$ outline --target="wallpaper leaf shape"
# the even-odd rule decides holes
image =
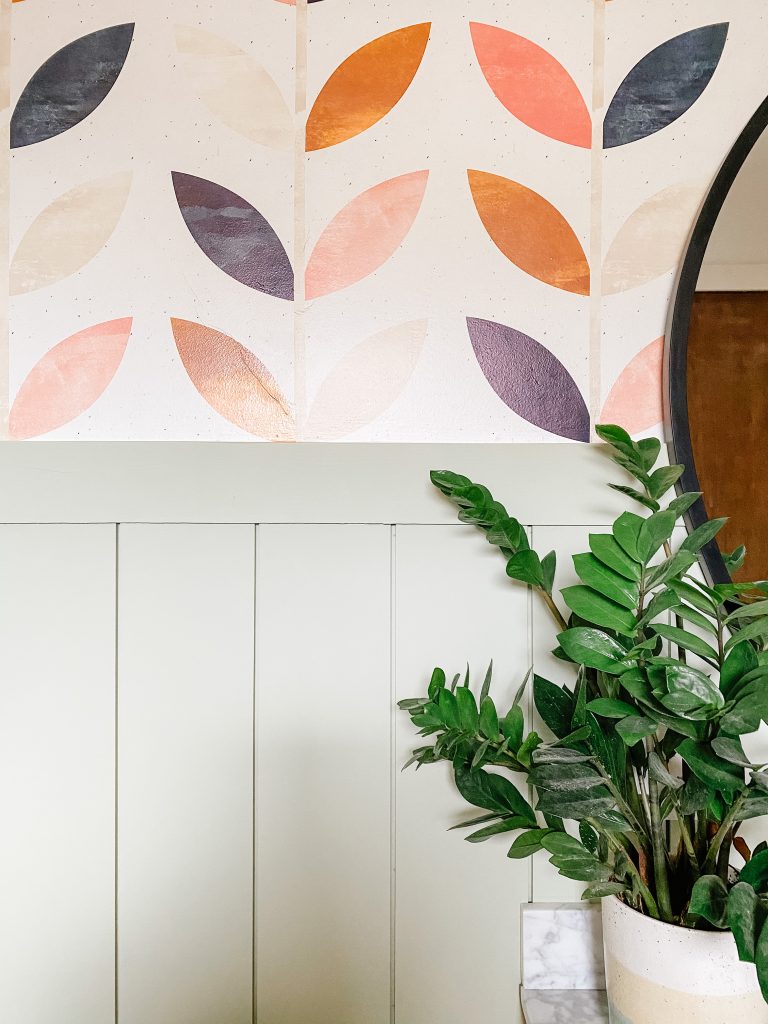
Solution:
[[[588,295],[590,290],[590,269],[582,245],[565,217],[550,203],[539,194],[523,185],[501,176],[476,170],[468,170],[470,187],[477,210],[489,236],[507,258],[529,275],[555,287],[582,295]]]
[[[619,423],[632,434],[643,432],[660,423],[663,417],[662,388],[664,345],[663,335],[646,346],[631,360],[614,383],[601,413],[602,422]]]
[[[588,442],[590,434],[589,412],[576,383],[561,362],[545,347],[529,336],[508,326],[483,319],[468,318],[467,323],[471,342],[480,367],[492,388],[505,404],[523,419],[554,434],[577,441]]]
[[[23,90],[12,115],[10,132],[12,148],[20,148],[52,138],[77,125],[100,105],[113,87],[126,61],[134,33],[134,24],[128,23],[102,29],[75,40],[55,53],[36,71]]]
[[[654,195],[633,212],[618,232],[610,246],[603,265],[603,294],[613,294],[648,282],[676,268],[682,256],[686,240],[705,189],[705,184],[688,182],[672,185]]]
[[[226,274],[250,288],[281,299],[292,300],[294,296],[294,276],[290,260],[281,241],[267,220],[247,201],[233,192],[209,180],[179,172],[172,172],[173,184],[180,209],[192,237],[206,256]]]
[[[320,92],[309,115],[306,128],[306,151],[315,151],[338,144],[362,133],[386,116],[407,91],[422,61],[429,38],[431,23],[422,23],[399,29],[373,40],[349,56],[333,73]]]
[[[190,26],[176,26],[176,43],[178,51],[185,58],[186,70],[202,101],[220,121],[250,140],[273,149],[287,151],[292,148],[294,137],[293,117],[274,79],[252,56],[230,42],[212,33]]]
[[[306,271],[306,298],[313,299],[356,283],[374,272],[394,254],[408,233],[421,207],[429,172],[425,170],[404,174],[374,186],[355,198],[334,217],[322,233],[312,253]]]
[[[603,134],[605,148],[612,148],[645,138],[668,126],[684,114],[700,96],[709,83],[722,55],[728,32],[728,22],[700,27],[679,35],[661,44],[644,57],[628,74],[615,93],[605,116]]]
[[[470,25],[473,42],[478,61],[489,85],[505,108],[526,125],[548,137],[579,147],[590,148],[592,140],[592,119],[584,99],[576,83],[560,62],[546,50],[526,38],[495,26],[475,22]]]
[[[106,244],[113,233],[122,215],[130,190],[132,176],[130,172],[117,174],[76,187],[60,196],[39,214],[23,237],[13,258],[10,269],[10,294],[17,295],[53,284],[75,273],[88,263]]]
[[[273,441],[292,440],[295,436],[294,418],[290,405],[268,369],[251,351],[232,338],[209,327],[187,320],[172,318],[171,324],[176,345],[185,369],[192,383],[208,404],[229,422],[254,435]]]
[[[132,326],[131,317],[98,324],[72,335],[54,347],[35,365],[23,383],[12,406],[9,419],[9,434],[14,439],[26,439],[49,432],[73,420],[92,405],[104,392],[116,373],[126,349]]]
[[[400,395],[411,377],[423,347],[428,325],[426,319],[402,324],[379,332],[360,343],[342,358],[322,384],[309,414],[305,429],[306,437],[324,440],[333,440],[356,431],[381,416]]]

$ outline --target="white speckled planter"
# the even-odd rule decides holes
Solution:
[[[607,987],[611,1024],[768,1024],[768,1006],[760,995],[754,965],[739,962],[734,940],[730,933],[696,931],[658,922],[629,908],[616,898],[603,899],[603,931]]]

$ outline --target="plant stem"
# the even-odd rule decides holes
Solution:
[[[700,873],[698,861],[689,828],[684,815],[680,812],[679,804],[675,801],[675,809],[683,843],[685,850],[694,875],[694,879],[698,878]]]
[[[545,603],[549,609],[561,631],[565,631],[568,627],[566,621],[560,612],[554,600],[551,595],[541,588],[538,588],[541,595]]]
[[[632,826],[637,834],[639,840],[645,848],[648,844],[643,842],[643,836],[647,837],[647,833],[629,805],[624,799],[611,778],[607,773],[599,759],[595,758],[595,763],[599,773],[602,777],[606,787],[614,798],[620,810],[624,815]]]
[[[599,824],[593,819],[589,819],[589,822],[595,830],[601,832],[610,846],[618,853],[624,854],[627,864],[627,871],[632,877],[645,903],[649,913],[655,920],[660,918],[658,905],[652,893],[640,875],[637,868],[620,843],[611,833],[601,828]]]
[[[659,788],[655,778],[649,777],[649,796],[654,864],[654,878],[657,898],[662,918],[666,921],[671,921],[673,917],[671,904],[665,847],[659,801]]]
[[[702,867],[702,874],[711,874],[715,871],[721,846],[733,825],[747,797],[747,793],[743,793],[734,803],[724,818],[717,832],[713,838],[706,858]]]

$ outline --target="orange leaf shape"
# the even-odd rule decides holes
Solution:
[[[429,171],[418,171],[399,176],[374,186],[355,198],[336,215],[321,234],[307,266],[305,283],[307,299],[313,299],[348,286],[370,275],[391,257],[405,238],[421,206]]]
[[[306,128],[306,150],[315,151],[332,146],[358,135],[382,119],[400,100],[410,85],[422,61],[429,37],[431,22],[403,28],[377,38],[352,54],[336,69],[319,94],[310,113]]]
[[[269,371],[253,353],[231,337],[195,322],[172,318],[171,323],[176,345],[186,371],[199,393],[220,415],[247,432],[271,440],[282,441],[294,439],[294,420],[289,404]]]
[[[132,328],[132,318],[125,318],[99,324],[77,333],[59,343],[35,365],[23,383],[15,399],[9,418],[9,433],[13,439],[25,439],[49,432],[73,420],[92,405],[103,393],[113,378],[122,360]]]
[[[632,435],[644,431],[660,423],[663,416],[662,392],[664,337],[660,337],[641,350],[624,369],[613,386],[601,414],[601,422],[621,424]]]
[[[399,396],[413,373],[424,343],[428,325],[428,321],[412,321],[377,333],[357,345],[339,361],[321,386],[306,423],[306,435],[314,439],[333,440],[358,430],[383,414]]]
[[[475,51],[482,70],[492,90],[507,110],[528,126],[551,138],[583,148],[590,148],[592,139],[591,116],[580,90],[566,69],[546,50],[529,40],[512,32],[488,24],[472,23],[470,27]]]
[[[556,208],[536,192],[518,183],[497,175],[469,169],[468,176],[474,201],[481,219],[492,240],[507,258],[527,274],[555,287],[582,295],[588,295],[590,290],[590,270],[582,245],[568,222]]]

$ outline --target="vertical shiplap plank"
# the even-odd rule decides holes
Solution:
[[[114,1019],[114,912],[115,526],[5,526],[0,526],[0,676],[3,680],[0,719],[0,764],[3,841],[0,845],[0,888],[2,895],[0,1017],[11,1024],[57,1024],[66,1020],[84,1024],[110,1024]]]
[[[582,526],[549,526],[532,528],[532,546],[542,556],[553,549],[557,554],[557,569],[554,594],[560,608],[567,617],[567,609],[558,594],[561,589],[579,582],[572,561],[573,554],[589,550],[589,532],[605,532],[605,528]],[[557,684],[573,687],[575,680],[574,670],[551,653],[557,645],[557,627],[549,611],[537,597],[533,595],[532,615],[533,629],[533,648],[535,671],[540,675]],[[577,902],[587,884],[561,876],[550,864],[547,853],[541,851],[532,857],[533,885],[533,901],[538,902]],[[555,739],[535,712],[531,701],[533,723],[537,731],[548,740]],[[576,829],[573,823],[568,823],[568,830],[576,834]]]
[[[520,905],[529,899],[530,873],[528,861],[510,861],[505,854],[512,840],[501,837],[479,845],[464,843],[462,831],[447,832],[451,825],[483,813],[468,806],[455,791],[447,764],[397,772],[396,809],[396,1024],[467,1024],[468,1020],[492,1024],[518,1024],[522,1019],[519,1008],[520,959],[519,940]],[[402,526],[396,533],[396,699],[423,695],[434,664],[442,666],[449,676],[470,664],[478,688],[491,656],[495,666],[493,693],[500,707],[508,706],[530,663],[528,590],[506,579],[503,559],[474,530],[458,527]],[[397,764],[402,766],[412,748],[426,742],[418,738],[405,714],[397,713]]]
[[[382,526],[298,526],[259,527],[257,602],[257,1010],[258,1024],[388,1024],[390,1017],[390,766],[391,681],[390,660],[390,528]]]
[[[253,721],[254,528],[248,526],[132,525],[119,527],[118,722],[118,1003],[120,1024],[250,1024],[252,1019]]]

